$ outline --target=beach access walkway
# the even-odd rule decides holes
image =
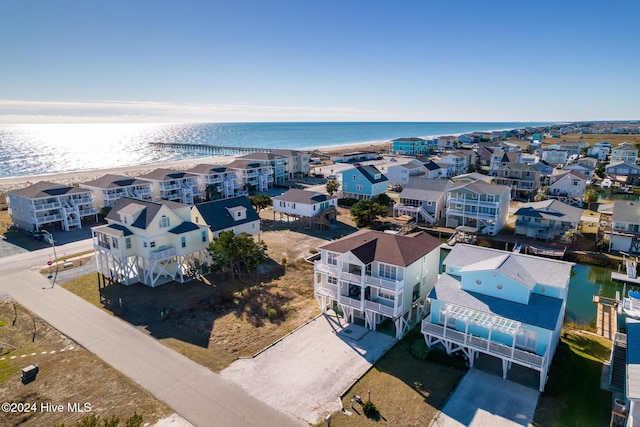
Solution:
[[[106,313],[59,286],[52,287],[50,281],[37,272],[49,260],[50,250],[43,250],[19,254],[0,259],[0,292],[8,294],[11,298],[75,341],[130,378],[169,406],[178,414],[196,426],[301,426],[305,423],[275,409],[243,390],[238,386],[163,345],[130,325]],[[91,247],[91,240],[70,244],[69,252]]]

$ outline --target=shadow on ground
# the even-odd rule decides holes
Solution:
[[[280,277],[285,271],[270,259],[269,264],[275,267],[269,269],[268,275],[252,276],[247,275],[236,280],[232,275],[212,274],[184,283],[171,282],[154,288],[138,283],[128,286],[117,284],[108,285],[100,289],[101,300],[105,307],[119,317],[137,327],[141,327],[157,339],[172,338],[208,349],[215,322],[221,317],[231,314],[255,327],[263,326],[267,322],[279,324],[288,314],[282,310],[293,297],[280,292],[273,292],[269,286],[269,282]]]

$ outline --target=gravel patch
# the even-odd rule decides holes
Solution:
[[[268,404],[312,424],[320,423],[327,414],[333,413],[341,409],[339,397],[373,365],[396,341],[394,337],[378,332],[370,331],[358,325],[339,324],[335,317],[320,316],[258,355],[254,358],[238,360],[221,372],[222,376],[236,383]]]

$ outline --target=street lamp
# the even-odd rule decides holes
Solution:
[[[58,268],[57,256],[56,254],[55,243],[52,234],[46,230],[42,229],[40,231],[47,234],[52,245],[54,257],[54,261],[56,265],[55,273],[52,280],[52,288],[54,287],[56,278],[57,278]]]

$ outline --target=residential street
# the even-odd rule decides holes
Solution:
[[[102,311],[59,286],[51,287],[51,282],[37,272],[50,260],[51,248],[38,251],[18,254],[0,259],[0,290],[66,335],[139,384],[169,406],[177,413],[196,426],[271,426],[304,425],[304,423],[271,407],[244,391],[240,387],[157,342],[126,323]],[[91,248],[91,240],[86,240],[63,245],[67,255]]]

